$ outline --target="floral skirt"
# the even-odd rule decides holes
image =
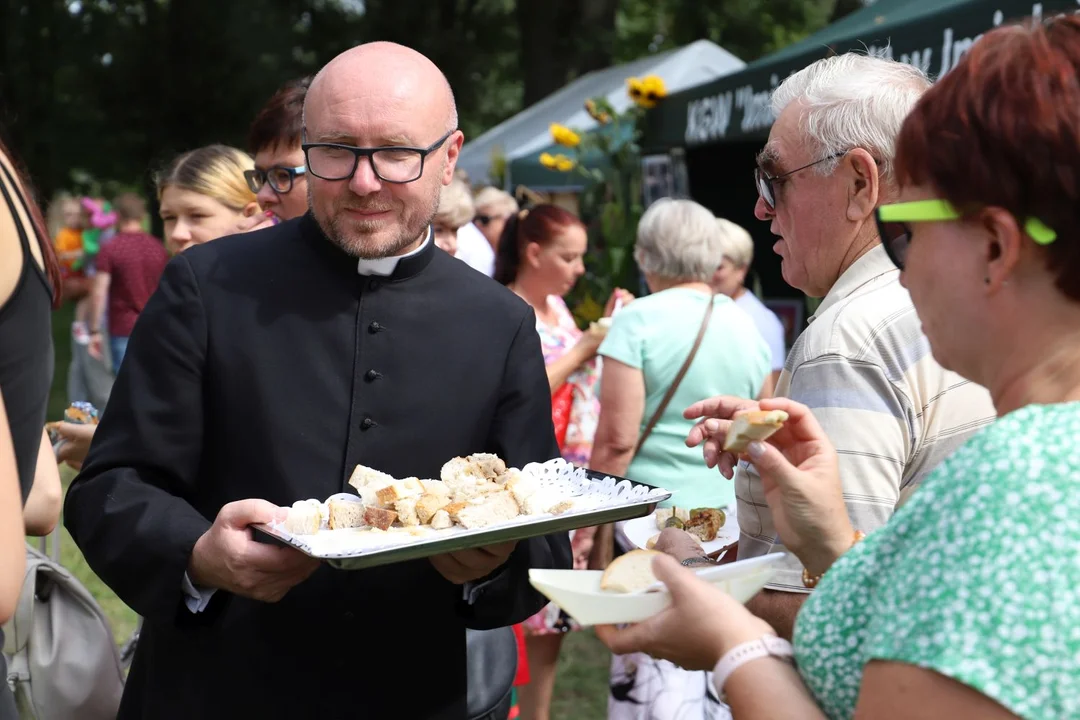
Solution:
[[[568,615],[554,604],[550,603],[523,623],[526,636],[533,636],[563,633],[580,629],[579,625]],[[596,531],[595,526],[576,530],[570,532],[570,538],[573,555],[573,569],[587,569],[589,557],[591,552]]]

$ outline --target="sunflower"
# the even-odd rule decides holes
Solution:
[[[581,141],[580,136],[575,132],[569,128],[557,123],[551,123],[550,128],[551,135],[556,143],[563,146],[571,148],[577,147]]]
[[[584,107],[589,115],[600,124],[608,124],[611,120],[611,115],[601,109],[594,100],[590,99],[585,102]]]
[[[648,109],[654,108],[667,94],[666,88],[663,79],[656,75],[651,75],[641,78],[628,78],[627,83],[629,96],[634,103],[641,107]]]

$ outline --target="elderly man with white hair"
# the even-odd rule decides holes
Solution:
[[[809,406],[837,449],[847,509],[855,530],[866,534],[883,525],[931,469],[995,416],[988,392],[936,364],[898,270],[886,255],[875,226],[874,209],[895,195],[892,163],[896,138],[905,117],[930,84],[924,74],[908,64],[852,53],[820,60],[788,78],[772,95],[776,120],[755,172],[759,197],[754,211],[758,219],[770,223],[785,280],[808,295],[824,299],[789,354],[775,392]],[[740,527],[739,560],[782,550],[759,476],[751,465],[739,465],[735,479]],[[751,610],[790,638],[795,615],[816,582],[790,553],[771,584],[748,604]],[[733,403],[715,397],[686,409],[687,417],[704,418],[730,415]],[[725,475],[732,473],[735,459],[707,440],[704,449],[707,465],[718,464]],[[687,440],[694,445],[708,436],[711,424],[705,419]]]

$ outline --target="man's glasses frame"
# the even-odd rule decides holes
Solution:
[[[775,210],[776,206],[775,193],[775,185],[780,182],[801,171],[831,160],[837,159],[847,154],[845,152],[831,155],[812,162],[800,167],[779,175],[772,175],[759,166],[755,166],[754,177],[758,193],[770,210]]]
[[[876,209],[875,217],[880,238],[887,254],[897,268],[903,271],[912,233],[910,223],[960,220],[964,215],[947,201],[940,199],[925,200],[883,205]],[[1057,236],[1055,231],[1050,228],[1037,218],[1031,217],[1024,221],[1023,229],[1035,243],[1045,246],[1054,242]]]
[[[375,175],[380,181],[393,184],[404,184],[415,182],[423,175],[426,157],[438,149],[458,130],[455,128],[450,130],[439,139],[425,148],[405,146],[388,146],[373,148],[364,148],[338,143],[302,143],[301,147],[304,152],[308,170],[311,174],[324,180],[333,181],[347,180],[354,176],[361,157],[366,157]],[[334,177],[323,175],[312,169],[310,150],[318,148],[331,148],[352,153],[353,157],[351,168],[348,173]],[[415,176],[408,179],[388,179],[380,173],[376,157],[381,153],[391,153],[412,152],[419,155],[419,165]]]
[[[306,166],[302,165],[295,167],[273,166],[264,170],[257,168],[243,171],[243,175],[250,190],[257,194],[264,184],[268,184],[277,194],[286,194],[292,190],[296,176],[306,174]],[[275,171],[279,171],[284,175],[284,179],[280,179]]]

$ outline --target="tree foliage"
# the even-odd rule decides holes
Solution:
[[[249,121],[268,96],[286,80],[313,72],[339,52],[358,43],[373,40],[393,40],[423,51],[445,71],[457,95],[462,130],[471,138],[586,72],[707,37],[749,61],[823,25],[837,0],[577,0],[432,0],[422,3],[399,0],[0,0],[0,131],[29,169],[43,196],[63,187],[81,191],[106,191],[117,185],[149,188],[152,171],[176,153],[214,141],[243,147]]]

